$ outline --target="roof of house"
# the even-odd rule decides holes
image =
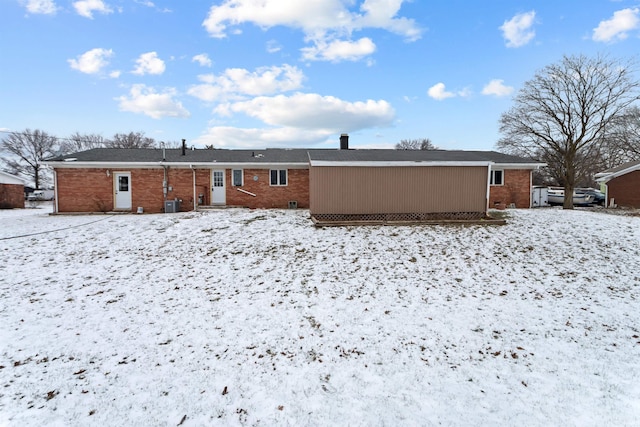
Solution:
[[[617,177],[636,170],[640,170],[640,161],[631,161],[610,169],[604,171],[596,174],[597,181],[605,182]]]
[[[197,163],[208,162],[231,163],[308,163],[308,149],[266,149],[262,150],[186,149],[183,157],[181,149],[155,149],[133,148],[129,149],[121,148],[97,148],[86,151],[54,157],[47,159],[47,163],[62,162],[98,162],[103,163],[107,162],[122,163],[158,163],[162,162],[175,163]]]
[[[44,163],[53,166],[64,166],[71,167],[75,164],[127,164],[196,164],[201,165],[206,163],[267,165],[272,164],[297,164],[304,165],[327,162],[332,163],[340,162],[353,163],[384,163],[405,164],[418,162],[471,164],[470,163],[521,165],[523,167],[534,167],[543,165],[532,160],[491,151],[433,150],[356,149],[341,150],[337,149],[265,149],[261,150],[187,149],[182,156],[182,149],[135,149],[97,148],[91,150],[49,158]]]
[[[504,164],[532,164],[537,162],[533,160],[491,151],[442,150],[404,150],[382,149],[372,149],[368,150],[317,150],[309,152],[310,161],[347,162],[417,162],[488,162]]]
[[[21,185],[25,185],[25,180],[17,176],[4,172],[0,171],[0,184],[8,184]]]

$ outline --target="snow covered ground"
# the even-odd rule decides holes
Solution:
[[[313,228],[305,210],[227,210],[159,215],[49,216],[46,209],[0,211],[0,426],[277,425],[545,425],[638,425],[640,410],[640,218],[585,211],[550,209],[512,211],[506,226],[437,226]],[[48,230],[53,232],[12,238]]]

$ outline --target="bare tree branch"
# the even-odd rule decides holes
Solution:
[[[395,145],[396,150],[431,150],[438,149],[431,141],[429,138],[423,138],[421,139],[404,139]]]
[[[129,134],[119,133],[115,134],[112,140],[106,144],[111,148],[153,148],[156,144],[154,138],[145,137],[143,132],[130,132]]]
[[[40,188],[48,180],[40,161],[55,154],[57,147],[57,139],[40,130],[34,130],[26,129],[22,132],[13,132],[3,139],[0,148],[3,152],[2,161],[13,173],[26,176],[33,179],[36,188]]]

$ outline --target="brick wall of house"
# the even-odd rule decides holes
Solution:
[[[159,213],[164,212],[164,199],[163,190],[164,170],[160,168],[158,169],[138,169],[120,170],[123,172],[131,172],[131,178],[130,187],[132,202],[132,211],[136,212],[138,207],[142,207],[144,212],[149,213]],[[171,179],[171,171],[169,171],[168,185],[175,185]],[[167,195],[167,199],[174,199],[176,196],[170,192]]]
[[[612,197],[616,205],[625,207],[640,208],[640,171],[634,171],[615,178],[607,183],[608,191],[608,204]]]
[[[132,211],[136,211],[138,207],[142,207],[145,213],[159,213],[164,211],[164,198],[162,185],[164,178],[164,169],[123,169],[85,168],[71,169],[63,168],[56,170],[57,179],[58,207],[58,212],[108,212],[114,210],[114,172],[129,172],[131,176],[130,186],[132,202]],[[179,170],[179,174],[172,170],[168,171],[169,185],[174,185],[174,191],[168,192],[167,199],[183,198],[187,203],[187,207],[181,206],[181,210],[191,210],[188,204],[192,203],[193,185],[193,179],[192,170]]]
[[[504,169],[504,185],[495,185],[490,186],[490,192],[489,207],[493,208],[499,205],[508,206],[513,203],[518,208],[529,208],[531,195],[531,170],[518,170]]]
[[[164,201],[163,188],[164,172],[163,168],[153,169],[123,169],[90,168],[67,169],[56,169],[58,190],[58,212],[106,212],[114,210],[114,172],[129,172],[131,176],[130,186],[132,201],[132,211],[136,211],[138,207],[142,207],[145,213],[164,213]],[[226,206],[241,206],[253,208],[288,208],[288,201],[295,200],[300,208],[309,208],[309,174],[307,169],[288,169],[288,182],[286,186],[270,186],[269,169],[244,169],[244,184],[241,188],[232,186],[231,169],[226,169]],[[180,211],[191,211],[194,206],[194,192],[193,169],[167,168],[167,188],[166,200],[181,199]],[[200,193],[204,205],[211,205],[211,169],[196,169],[195,198],[198,205]],[[241,192],[238,188],[256,194],[256,198]],[[258,176],[257,182],[252,178]]]
[[[24,189],[24,185],[18,184],[0,184],[0,209],[21,208],[25,207],[24,199],[25,199]]]
[[[288,169],[288,181],[286,186],[270,186],[270,173],[269,169],[243,169],[243,185],[240,187],[233,186],[232,175],[232,170],[227,169],[226,174],[226,204],[230,206],[242,206],[252,208],[287,208],[290,201],[296,201],[299,208],[309,208],[309,169]],[[255,197],[237,190],[240,188],[256,195]],[[257,180],[253,179],[257,176]]]
[[[110,172],[107,176],[107,169],[68,169],[56,169],[57,199],[58,212],[105,212],[113,210],[113,176]]]

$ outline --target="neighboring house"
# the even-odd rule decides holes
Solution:
[[[370,194],[376,194],[378,213],[392,213],[412,207],[409,213],[425,209],[437,213],[443,210],[486,212],[487,207],[511,205],[524,208],[531,207],[531,170],[543,165],[529,160],[494,152],[369,150],[348,150],[348,139],[341,138],[341,150],[295,149],[237,150],[179,149],[96,149],[49,159],[44,163],[53,168],[56,192],[55,212],[91,212],[126,211],[163,212],[167,200],[181,200],[180,211],[194,210],[199,206],[237,206],[253,208],[311,208],[312,213],[338,207],[336,199],[326,199],[330,195],[342,194],[342,203],[366,190]],[[441,204],[432,198],[437,194],[445,200]],[[394,204],[393,212],[387,212],[389,204]],[[465,189],[460,195],[456,189]]]
[[[604,185],[604,190],[606,197],[606,206],[614,205],[635,208],[640,208],[640,161],[632,161],[600,173],[596,174],[596,181]]]
[[[23,208],[25,207],[25,195],[24,180],[16,176],[0,171],[0,209]]]

